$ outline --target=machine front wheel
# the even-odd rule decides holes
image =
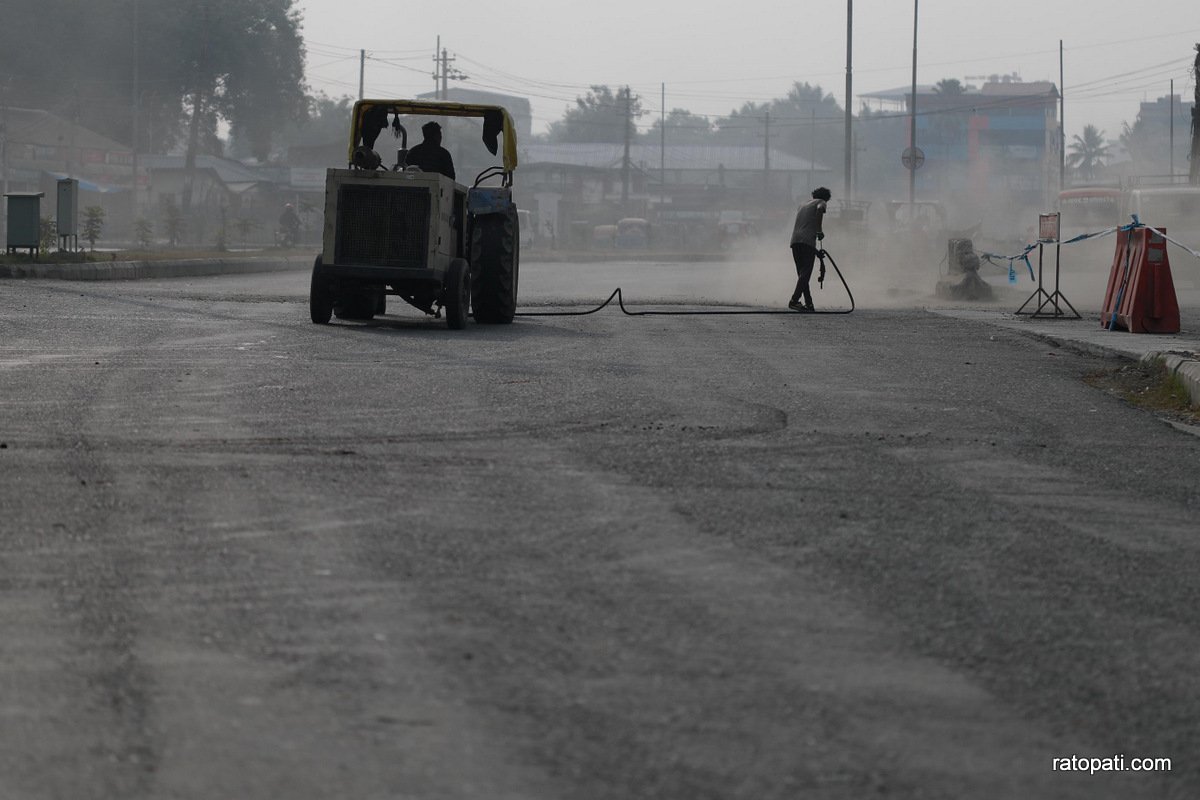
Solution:
[[[311,321],[315,324],[329,324],[333,311],[333,299],[328,280],[323,273],[323,265],[322,256],[317,256],[314,262],[310,287],[310,313]]]
[[[454,330],[460,330],[465,328],[470,309],[471,297],[471,276],[469,264],[463,259],[454,259],[449,265],[444,288],[444,305],[448,327]]]

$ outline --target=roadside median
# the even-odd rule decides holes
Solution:
[[[314,256],[297,254],[288,256],[252,257],[191,258],[135,261],[48,262],[0,263],[0,278],[54,279],[82,281],[159,279],[164,278],[240,274],[307,269],[311,267]]]

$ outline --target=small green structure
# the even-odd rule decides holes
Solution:
[[[25,248],[35,257],[40,251],[41,230],[40,203],[44,193],[5,193],[7,204],[7,231],[6,252],[12,253]]]

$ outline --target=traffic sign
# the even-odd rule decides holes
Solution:
[[[903,151],[901,162],[906,169],[919,169],[925,161],[925,155],[921,148],[910,146]]]

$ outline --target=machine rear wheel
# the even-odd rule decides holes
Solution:
[[[477,217],[474,221],[471,234],[471,269],[476,281],[474,301],[474,315],[477,322],[491,324],[510,324],[515,316],[519,267],[519,224],[515,208],[503,214],[490,214]]]
[[[316,324],[329,324],[333,311],[333,300],[328,281],[324,276],[322,267],[323,263],[321,256],[317,256],[314,262],[310,287],[310,313],[311,321]]]
[[[463,259],[454,259],[450,264],[447,273],[444,290],[444,306],[448,327],[454,330],[462,330],[466,325],[472,297],[470,265]]]

